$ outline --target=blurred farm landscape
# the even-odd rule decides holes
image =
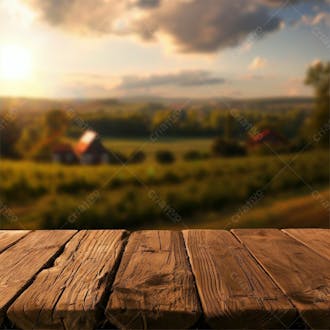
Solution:
[[[2,129],[4,133],[1,143],[3,158],[0,165],[2,215],[1,228],[178,228],[187,227],[206,228],[261,227],[327,227],[329,220],[329,171],[328,126],[323,124],[313,129],[315,118],[315,104],[312,98],[282,98],[241,101],[229,100],[196,101],[192,100],[160,100],[153,102],[105,100],[89,101],[52,101],[20,99],[2,99],[3,109],[16,109],[2,113]],[[80,158],[76,151],[82,148],[88,151]]]

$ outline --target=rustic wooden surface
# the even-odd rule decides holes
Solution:
[[[22,230],[10,231],[6,230],[2,230],[1,232],[0,230],[0,253],[2,252],[9,247],[19,240],[21,239],[29,233],[29,231]]]
[[[0,254],[0,325],[3,320],[4,312],[13,300],[27,287],[34,276],[52,260],[68,240],[74,235],[75,231],[71,231],[43,231],[33,232],[29,234],[14,245]]]
[[[75,235],[67,245],[63,253],[56,261],[53,267],[43,270],[32,284],[14,303],[8,311],[8,316],[13,323],[22,329],[70,329],[75,330],[95,328],[98,324],[99,318],[102,318],[102,310],[99,310],[100,305],[105,304],[106,291],[110,286],[125,243],[125,231],[103,230],[88,231],[84,230]]]
[[[286,293],[300,313],[305,321],[313,328],[320,329],[325,329],[329,328],[330,322],[330,262],[326,259],[295,239],[276,229],[236,229],[232,231],[255,257],[265,269],[281,289]]]
[[[287,229],[283,231],[297,240],[301,242],[322,256],[330,260],[330,230],[324,229]]]
[[[106,313],[111,322],[121,328],[155,328],[162,329],[166,328],[175,329],[192,327],[199,317],[200,311],[192,274],[187,258],[181,232],[161,231],[144,231],[133,233],[130,238],[113,286],[113,292],[110,298]]]
[[[230,232],[219,230],[188,230],[183,232],[188,253],[194,274],[205,317],[212,326],[217,329],[222,327],[235,329],[246,328],[287,328],[293,323],[297,316],[295,309],[285,296],[253,258]]]
[[[251,229],[242,230],[236,229],[231,232],[219,230],[153,231],[142,231],[129,234],[124,230],[42,231],[0,231],[0,329],[11,324],[13,328],[30,329],[92,329],[100,326],[126,328],[272,328],[303,326],[302,318],[310,327],[328,329],[330,322],[330,290],[329,229]]]

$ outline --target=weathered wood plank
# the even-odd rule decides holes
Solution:
[[[113,286],[113,290],[105,313],[112,323],[120,328],[154,328],[158,329],[171,328],[175,329],[191,327],[198,319],[200,314],[197,293],[194,285],[193,276],[188,261],[181,232],[161,231],[143,231],[133,233],[130,237]]]
[[[52,260],[68,240],[73,236],[76,231],[62,230],[51,230],[49,231],[37,231],[29,234],[14,245],[0,254],[0,324],[2,323],[5,312],[8,307],[12,302],[27,286],[36,274]]]
[[[288,328],[297,317],[297,313],[295,309],[282,292],[248,252],[230,232],[222,230],[185,230],[183,233],[189,257],[192,267],[206,320],[212,327],[218,329],[229,328],[233,329],[250,328]]]
[[[14,324],[22,329],[89,329],[95,329],[100,320],[105,321],[104,310],[106,291],[111,284],[125,244],[127,232],[123,230],[83,230],[73,237],[66,246],[64,252],[56,260],[53,267],[44,270],[40,272],[33,283],[13,304],[8,310],[7,315]]]
[[[1,230],[0,233],[0,253],[2,252],[19,240],[28,234],[31,231],[25,230]]]
[[[330,260],[330,229],[286,229],[281,231],[283,231],[295,239],[306,245],[317,253],[326,258]]]
[[[329,327],[330,321],[330,262],[301,243],[278,230],[274,229],[236,229],[232,231],[239,239],[250,251],[274,280],[292,301],[305,321],[313,328],[325,329]]]

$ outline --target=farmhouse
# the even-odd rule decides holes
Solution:
[[[275,131],[269,129],[265,129],[256,135],[251,138],[248,143],[248,145],[252,147],[257,146],[259,146],[265,143],[275,146],[285,146],[288,142],[284,137]]]
[[[70,144],[66,143],[60,143],[56,145],[55,145],[52,150],[52,158],[53,162],[57,163],[68,164],[75,164],[79,162],[79,160],[74,150]]]
[[[109,162],[109,153],[102,143],[100,139],[98,134],[93,131],[89,130],[84,133],[75,147],[75,152],[79,159],[81,164],[85,164],[90,165],[94,164],[107,163]]]

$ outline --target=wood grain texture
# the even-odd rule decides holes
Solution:
[[[288,328],[297,317],[297,313],[295,309],[282,292],[248,252],[230,232],[222,230],[187,230],[183,232],[188,253],[206,320],[215,329],[268,328]]]
[[[1,230],[0,233],[0,253],[7,249],[8,247],[12,246],[16,242],[21,239],[29,233],[31,231],[25,230]]]
[[[95,329],[99,322],[105,320],[104,312],[106,301],[104,301],[106,293],[113,280],[115,271],[121,256],[127,236],[127,232],[123,230],[83,230],[74,236],[66,246],[64,252],[56,259],[53,267],[46,269],[39,273],[32,285],[15,301],[8,311],[8,316],[15,325],[22,329],[74,329]]]
[[[76,231],[62,230],[46,230],[33,232],[29,234],[14,245],[0,254],[0,325],[4,316],[4,313],[13,300],[28,286],[35,275],[51,261],[70,238],[74,235]]]
[[[105,313],[110,321],[119,328],[148,328],[159,329],[170,328],[175,329],[191,327],[199,319],[200,313],[196,289],[194,285],[193,276],[187,258],[183,238],[181,232],[159,231],[143,231],[133,233],[130,237],[113,286],[113,290]]]
[[[289,235],[307,246],[322,256],[330,260],[330,229],[286,229],[281,231],[283,231]]]
[[[327,329],[330,324],[330,262],[301,243],[278,230],[274,229],[236,229],[232,231],[251,252],[282,290],[286,293],[300,313],[303,318],[312,328]]]

